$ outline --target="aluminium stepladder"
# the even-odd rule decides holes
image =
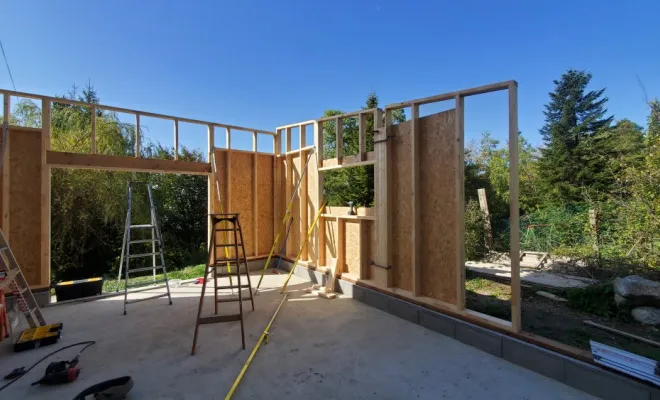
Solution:
[[[4,280],[0,281],[0,290],[4,290],[9,289],[16,299],[19,310],[25,317],[30,327],[33,328],[46,325],[45,319],[28,284],[5,236],[1,229],[0,231],[0,271],[5,272]],[[0,155],[0,171],[1,171],[5,154],[6,146],[8,139],[8,125],[6,120],[3,124],[2,148]]]
[[[125,282],[124,289],[124,316],[127,312],[127,305],[133,303],[167,296],[171,306],[172,302],[164,257],[164,248],[155,208],[151,184],[145,183],[148,195],[150,212],[150,222],[146,224],[132,224],[132,215],[133,189],[140,182],[128,182],[128,203],[119,271],[117,282],[117,293],[120,289],[120,285],[123,269]],[[133,293],[141,291],[159,289],[163,287],[163,282],[167,292],[143,298],[128,300],[129,289],[141,287],[144,289],[130,292]],[[130,278],[132,273],[144,272],[150,270],[152,271],[154,280],[130,284]],[[142,258],[151,257],[152,262],[150,266],[130,269],[130,259]],[[151,230],[151,237],[146,239],[142,238],[133,240],[130,235],[133,230],[138,231]],[[142,245],[151,243],[151,249],[134,254],[131,251],[131,245]],[[157,280],[155,272],[162,269],[163,279]],[[160,258],[160,265],[157,265],[157,258]]]
[[[239,220],[239,214],[231,213],[210,214],[212,228],[211,242],[209,248],[209,255],[204,277],[198,310],[191,354],[195,355],[198,334],[200,325],[225,322],[240,321],[242,344],[242,348],[245,349],[243,300],[250,300],[254,312],[254,300],[241,227]],[[208,278],[211,274],[214,281],[214,306],[215,316],[201,317]],[[218,304],[238,302],[238,313],[218,315]],[[234,276],[238,285],[231,284],[222,286],[218,286],[218,278]],[[219,298],[218,291],[225,289],[237,289],[237,296]],[[247,285],[241,284],[241,275],[247,275]],[[217,240],[220,235],[225,237],[225,243]],[[228,272],[219,272],[217,268],[226,268]],[[243,297],[243,289],[247,289],[248,297]],[[227,254],[224,249],[232,249]],[[226,231],[231,233],[225,236]],[[222,248],[224,251],[215,251]]]

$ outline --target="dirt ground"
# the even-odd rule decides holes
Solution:
[[[573,309],[565,302],[559,302],[537,295],[536,292],[544,289],[540,287],[524,286],[521,293],[522,303],[522,318],[523,330],[535,334],[582,349],[590,350],[589,340],[591,340],[616,347],[650,358],[660,361],[660,348],[656,347],[584,324],[585,319],[632,334],[660,342],[660,332],[658,328],[646,326],[634,322],[628,322],[613,318],[608,319]],[[467,300],[467,308],[510,321],[510,285],[494,281],[469,273],[466,280]]]

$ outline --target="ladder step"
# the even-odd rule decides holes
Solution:
[[[140,224],[136,225],[131,225],[130,228],[133,229],[145,229],[154,228],[154,225],[148,224]]]
[[[126,304],[130,304],[148,300],[154,299],[162,297],[168,296],[168,293],[161,293],[163,294],[159,294],[143,298],[138,299],[126,300]]]
[[[128,255],[129,260],[130,259],[135,258],[152,256],[160,254],[159,252],[154,252],[156,253],[142,253],[140,254]]]
[[[232,232],[236,230],[237,231],[239,230],[237,229],[231,229],[224,228],[220,229],[215,229],[215,231],[225,231]]]
[[[133,273],[145,271],[149,270],[153,270],[160,269],[164,268],[164,266],[149,266],[151,267],[146,267],[133,269],[129,269],[128,274]]]
[[[218,266],[222,266],[218,264],[225,264],[228,262],[231,264],[236,264],[237,262],[242,263],[247,263],[247,262],[246,258],[239,258],[238,260],[235,258],[223,258],[221,259],[216,259],[215,261],[215,265]]]
[[[148,243],[153,243],[151,242],[157,243],[158,241],[158,239],[145,239],[143,240],[133,240],[128,243],[131,244]]]
[[[237,246],[241,246],[244,244],[240,243],[230,243],[228,244],[219,244],[215,245],[216,248],[229,247]]]
[[[240,287],[236,286],[229,285],[225,286],[219,286],[215,289],[217,290],[228,289],[237,289]],[[248,285],[241,285],[240,288],[243,289],[250,289],[250,286]]]
[[[241,314],[237,314],[233,315],[221,315],[206,317],[199,318],[199,324],[208,324],[225,322],[240,321],[242,318]]]
[[[157,285],[161,283],[164,283],[168,280],[164,279],[159,279],[161,280],[150,281],[132,284],[127,285],[128,290],[129,289],[133,288],[142,287],[153,285]]]
[[[252,299],[251,297],[245,297],[239,300],[239,298],[235,297],[236,298],[231,298],[219,299],[218,298],[217,303],[239,302],[240,301],[248,301]]]
[[[224,272],[222,273],[217,273],[217,277],[219,278],[228,277],[235,277],[238,275],[234,272],[230,273]],[[247,273],[243,272],[239,272],[241,276],[242,275],[247,275]]]

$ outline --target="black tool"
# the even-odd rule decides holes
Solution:
[[[74,400],[83,400],[88,396],[94,394],[96,399],[113,400],[117,400],[124,399],[127,393],[132,389],[134,382],[130,376],[125,376],[119,378],[108,380],[94,385],[86,389],[75,397]]]
[[[79,356],[76,356],[72,361],[63,361],[51,362],[46,369],[44,376],[39,380],[33,383],[32,386],[39,384],[46,385],[55,385],[62,384],[74,381],[78,376],[80,372],[80,368],[75,368],[79,360]]]
[[[11,380],[19,377],[23,375],[27,372],[25,367],[21,367],[13,370],[7,375],[4,378],[4,379]]]

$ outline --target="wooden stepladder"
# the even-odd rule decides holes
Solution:
[[[242,341],[242,348],[245,349],[243,301],[250,300],[254,312],[254,302],[243,237],[238,214],[232,213],[210,214],[213,229],[210,242],[208,261],[206,266],[198,310],[191,354],[195,355],[198,334],[200,325],[225,322],[240,321]],[[214,282],[214,316],[201,317],[208,280],[210,273]],[[218,315],[218,303],[238,302],[238,313]],[[218,291],[228,289],[237,289],[237,295],[219,297]],[[230,285],[218,286],[218,278],[233,276],[236,280],[230,280]],[[241,284],[241,275],[247,275],[247,285]],[[248,297],[243,297],[243,289],[247,289]],[[224,237],[224,243],[217,238]],[[225,267],[227,271],[218,271]],[[231,283],[236,281],[236,286]],[[226,248],[230,251],[225,252]]]

